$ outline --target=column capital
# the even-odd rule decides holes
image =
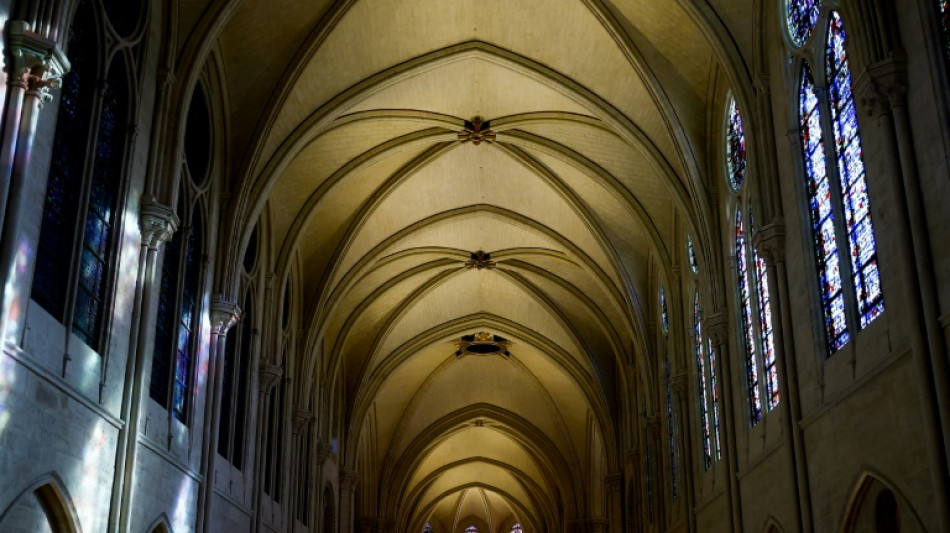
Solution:
[[[230,328],[240,320],[241,316],[241,309],[236,303],[226,300],[224,296],[219,294],[212,297],[210,304],[210,312],[212,331],[215,335],[225,336]]]
[[[70,64],[66,56],[53,41],[45,38],[29,30],[29,24],[24,21],[9,21],[8,26],[6,48],[5,67],[10,85],[19,85],[39,96],[41,105],[52,100],[52,96],[48,91],[61,87],[61,77],[70,69]]]
[[[714,346],[718,347],[728,343],[729,318],[726,312],[718,312],[707,317],[706,324],[706,331]]]
[[[329,457],[333,450],[332,446],[326,441],[321,440],[317,442],[315,450],[316,454],[316,458],[317,466],[322,466]]]
[[[774,265],[778,263],[784,262],[785,254],[785,227],[784,222],[781,218],[777,218],[768,224],[756,230],[753,236],[752,242],[756,250],[768,264]]]
[[[293,434],[299,434],[313,418],[312,412],[308,410],[296,410],[293,414]]]
[[[681,398],[685,396],[687,392],[688,386],[688,377],[686,373],[681,372],[676,374],[671,377],[671,386],[673,393],[681,397]]]
[[[157,202],[153,196],[144,196],[141,201],[139,222],[142,243],[151,250],[157,250],[162,244],[170,239],[179,226],[180,222],[173,209]]]
[[[259,380],[261,389],[260,392],[264,394],[269,394],[273,388],[277,385],[283,375],[283,370],[281,365],[275,365],[262,362],[259,367]]]
[[[340,471],[340,485],[342,491],[355,492],[357,486],[360,480],[360,473],[354,470],[344,469]]]
[[[607,492],[618,491],[622,489],[623,483],[623,475],[620,473],[616,473],[614,474],[610,474],[604,477],[604,485]]]
[[[872,116],[877,116],[889,112],[894,106],[903,105],[908,88],[907,69],[907,58],[901,51],[871,65],[859,76],[854,85],[854,93],[863,107]]]

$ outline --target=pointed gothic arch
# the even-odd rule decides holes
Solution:
[[[919,516],[905,496],[893,483],[876,473],[864,472],[860,476],[852,493],[845,511],[840,530],[841,533],[873,532],[878,533],[916,533],[925,531]]]
[[[20,493],[0,514],[0,527],[13,525],[21,518],[20,511],[29,511],[29,507],[35,505],[39,507],[51,532],[56,533],[82,533],[77,514],[73,501],[59,476],[54,473],[50,473],[39,478]]]

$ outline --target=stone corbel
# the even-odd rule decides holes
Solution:
[[[729,318],[726,313],[720,312],[707,317],[706,324],[706,332],[715,347],[723,346],[728,343],[729,333]]]
[[[232,327],[240,320],[241,314],[240,308],[236,303],[225,300],[222,295],[216,295],[211,299],[210,306],[212,333],[221,336],[225,336],[231,327]]]
[[[29,30],[29,23],[22,21],[9,21],[8,26],[6,48],[6,63],[5,70],[8,75],[8,84],[19,85],[38,95],[40,106],[52,100],[52,96],[48,91],[61,87],[61,77],[70,69],[70,64],[65,55],[52,40],[46,39]]]
[[[269,394],[273,388],[277,385],[283,375],[283,370],[281,365],[275,365],[262,362],[259,368],[259,374],[260,392],[263,394]]]
[[[360,480],[360,476],[358,472],[354,470],[347,470],[345,469],[340,471],[340,484],[341,490],[349,493],[355,492],[357,486]]]
[[[753,237],[753,245],[758,253],[769,264],[773,265],[784,262],[785,256],[785,230],[784,223],[781,219],[777,219],[761,228],[756,231]]]
[[[299,434],[313,418],[313,414],[308,410],[296,410],[293,415],[293,434]]]
[[[157,250],[163,243],[168,241],[179,227],[180,221],[172,209],[157,202],[154,197],[148,196],[142,198],[139,219],[142,242],[149,250]]]
[[[907,73],[907,60],[904,52],[898,52],[885,59],[877,62],[868,67],[857,80],[854,85],[854,93],[863,108],[873,117],[878,117],[888,112],[896,106],[902,105],[905,100],[908,88]]]

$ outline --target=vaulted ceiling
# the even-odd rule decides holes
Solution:
[[[721,109],[711,109],[725,79],[743,72],[736,48],[751,49],[752,1],[552,0],[372,0],[353,1],[245,0],[227,11],[215,50],[227,88],[227,161],[238,180],[236,212],[247,235],[262,212],[273,248],[271,269],[281,277],[297,271],[303,296],[304,380],[337,382],[346,408],[341,461],[361,471],[360,514],[396,520],[397,528],[418,531],[428,521],[440,532],[458,530],[475,521],[495,532],[518,521],[532,533],[603,507],[600,485],[622,462],[622,401],[636,390],[632,370],[651,344],[653,283],[669,273],[688,227],[701,245],[710,214],[705,183],[709,131],[720,131]],[[460,337],[481,332],[505,338],[509,354],[457,353]],[[180,19],[184,28],[210,14],[181,2]],[[481,119],[492,134],[477,143],[475,123]],[[490,254],[491,263],[467,264],[479,250]]]

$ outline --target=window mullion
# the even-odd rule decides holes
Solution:
[[[173,417],[174,405],[174,392],[176,371],[178,359],[178,344],[181,333],[181,308],[183,301],[183,289],[185,281],[185,269],[187,244],[192,230],[190,218],[189,225],[181,229],[178,258],[178,267],[176,278],[173,323],[173,332],[171,339],[169,362],[170,366],[167,382],[166,401],[168,407],[169,417]]]

